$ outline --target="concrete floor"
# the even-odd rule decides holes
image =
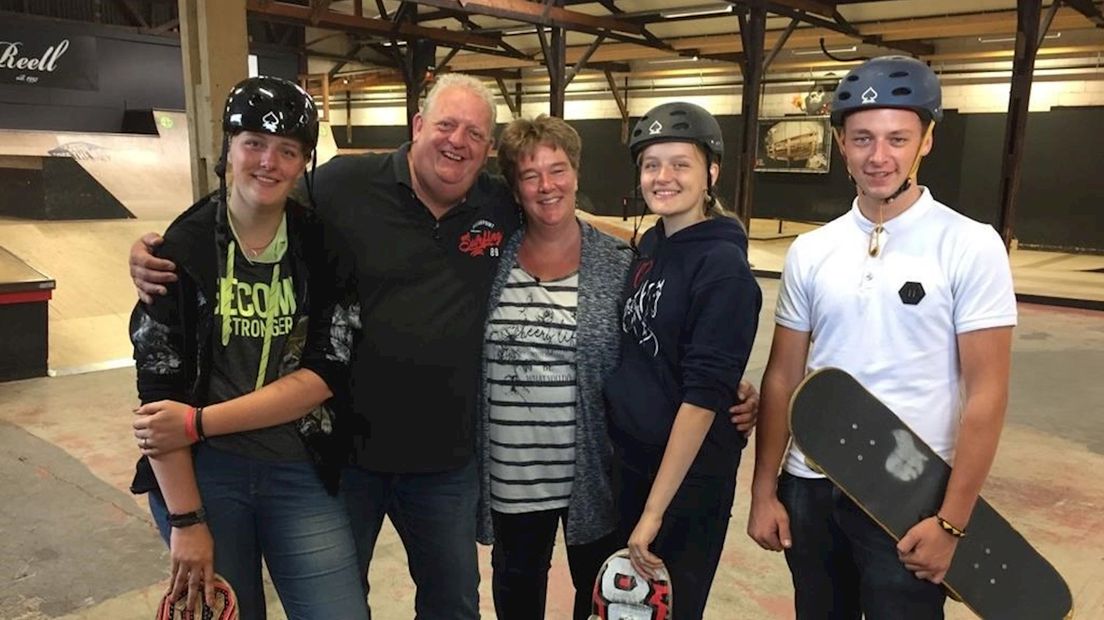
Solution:
[[[136,454],[129,433],[130,410],[135,403],[132,369],[117,370],[0,384],[0,619],[80,618],[122,620],[150,618],[167,577],[168,556],[152,525],[142,500],[126,491]],[[984,495],[1063,572],[1074,594],[1078,618],[1104,618],[1104,485],[1097,475],[1104,470],[1104,380],[1104,314],[1024,304],[1015,337],[1010,411],[1000,450]],[[707,618],[791,618],[791,586],[782,555],[761,551],[744,535],[752,447],[748,449],[740,474],[738,498]],[[412,617],[413,590],[401,545],[388,527],[381,537],[372,570],[374,614],[381,620]],[[761,280],[766,305],[747,378],[758,382],[766,360],[777,281]],[[548,618],[569,618],[570,584],[560,546],[552,570]],[[481,548],[482,594],[484,617],[494,618],[489,589],[489,555]],[[973,617],[960,605],[948,603],[949,618]],[[271,617],[282,618],[275,603]]]

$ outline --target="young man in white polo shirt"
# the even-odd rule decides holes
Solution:
[[[776,329],[764,378],[748,533],[763,549],[784,550],[794,581],[797,618],[943,618],[944,593],[939,586],[956,549],[958,535],[969,530],[969,518],[996,451],[1007,403],[1011,334],[1017,315],[1007,254],[998,235],[990,226],[968,219],[940,203],[914,179],[921,159],[931,151],[933,127],[942,119],[940,84],[930,67],[912,58],[892,56],[873,59],[852,70],[841,82],[835,94],[831,121],[858,194],[849,212],[795,241],[786,258],[776,313]],[[788,449],[787,408],[791,395],[806,373],[829,365],[852,373],[955,467],[938,514],[917,523],[898,544],[827,480],[809,469],[795,446]]]

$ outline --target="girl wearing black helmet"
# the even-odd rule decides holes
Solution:
[[[217,168],[221,179],[229,168],[234,182],[195,204],[168,227],[159,254],[177,264],[178,280],[150,303],[138,303],[130,319],[142,413],[162,411],[174,414],[187,440],[174,446],[151,445],[151,430],[137,422],[135,434],[144,453],[131,490],[150,493],[151,512],[171,551],[171,599],[186,595],[191,608],[200,596],[209,602],[214,571],[224,577],[237,593],[242,618],[262,619],[267,616],[260,568],[262,556],[289,618],[368,618],[348,517],[343,505],[328,489],[313,463],[315,441],[300,431],[333,425],[327,411],[317,411],[297,422],[278,424],[269,421],[244,432],[206,437],[202,407],[248,394],[296,368],[305,339],[311,298],[307,270],[323,267],[318,229],[311,212],[288,196],[311,159],[318,137],[318,119],[313,99],[297,85],[279,78],[257,77],[240,82],[229,94],[223,118],[223,156]]]
[[[762,296],[747,262],[747,236],[737,220],[724,216],[714,193],[724,146],[718,122],[705,109],[681,101],[657,106],[637,122],[630,141],[630,152],[638,169],[639,190],[650,210],[661,217],[655,227],[644,234],[630,270],[622,316],[621,362],[607,383],[621,534],[627,539],[633,566],[647,576],[664,566],[670,574],[679,619],[701,618],[722,549],[735,490],[735,474],[746,439],[722,415],[736,400],[737,386],[747,363],[757,325]]]

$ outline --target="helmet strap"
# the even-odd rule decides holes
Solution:
[[[640,166],[636,165],[636,182],[634,187],[633,196],[634,202],[641,206],[634,215],[632,236],[629,241],[631,249],[634,255],[639,256],[639,250],[637,242],[640,228],[647,210],[646,203],[643,198],[642,189],[639,182],[640,176]]]
[[[308,198],[311,208],[316,207],[313,192],[313,181],[317,164],[317,148],[312,150],[311,157],[311,164],[310,171],[306,173],[305,178],[306,187],[307,187]]]
[[[706,201],[703,207],[704,214],[708,215],[709,211],[716,199],[714,193],[714,185],[711,170],[713,159],[713,154],[707,147],[705,150],[706,167],[705,171],[707,188],[706,191]]]
[[[218,177],[220,182],[219,189],[219,198],[222,203],[228,204],[227,193],[226,174],[228,165],[227,161],[229,144],[229,137],[224,131],[220,157],[215,166],[215,172]]]

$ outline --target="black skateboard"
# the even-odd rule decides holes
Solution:
[[[952,468],[890,410],[849,374],[836,368],[824,368],[809,375],[797,389],[790,403],[790,428],[793,440],[805,455],[808,466],[826,476],[896,540],[900,540],[912,526],[938,511]],[[1047,620],[1073,617],[1073,603],[1069,588],[1056,569],[980,496],[969,521],[967,536],[960,540],[943,584],[952,598],[959,600],[982,618]]]

